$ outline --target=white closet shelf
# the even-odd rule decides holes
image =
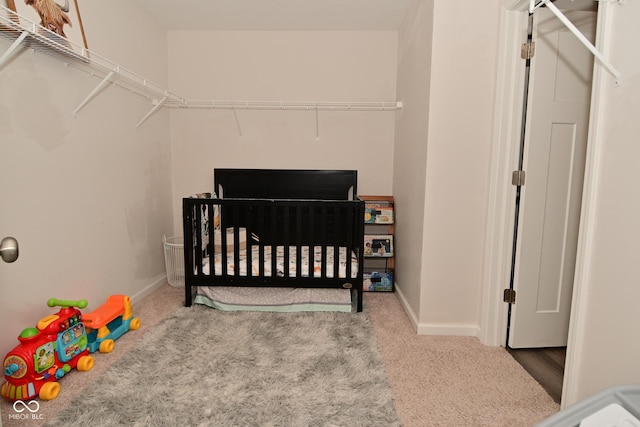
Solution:
[[[63,63],[86,72],[103,80],[98,85],[74,111],[74,116],[108,84],[114,84],[146,98],[154,103],[159,100],[170,100],[175,103],[182,102],[182,99],[160,86],[104,57],[60,36],[53,32],[3,6],[0,6],[0,36],[10,40],[12,44],[0,57],[0,68],[4,65],[13,55],[26,49],[46,55]]]
[[[282,101],[235,101],[187,100],[121,66],[116,63],[56,34],[28,19],[3,6],[0,6],[0,36],[13,42],[0,57],[0,70],[14,54],[27,48],[41,53],[102,79],[98,85],[74,111],[74,116],[91,100],[99,94],[107,85],[114,84],[146,98],[151,101],[152,109],[137,123],[138,127],[160,108],[226,109],[231,110],[304,110],[325,111],[392,111],[402,108],[402,103],[394,101],[374,102],[314,102]]]

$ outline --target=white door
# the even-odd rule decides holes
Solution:
[[[568,333],[580,212],[588,127],[593,56],[561,22],[547,8],[539,8],[534,14],[533,37],[535,44],[535,54],[532,60],[523,160],[526,179],[521,191],[513,286],[516,293],[516,301],[511,308],[508,345],[513,348],[525,348],[566,346]],[[596,13],[572,11],[565,14],[591,41],[595,38]]]

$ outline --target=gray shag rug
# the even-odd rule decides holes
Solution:
[[[225,312],[201,306],[179,309],[149,332],[138,345],[112,365],[97,382],[86,387],[78,397],[46,425],[51,426],[91,425],[100,426],[400,426],[374,333],[366,313],[303,312],[299,313]]]

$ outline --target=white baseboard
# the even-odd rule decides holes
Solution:
[[[401,289],[394,282],[394,289],[397,295],[404,310],[408,316],[412,324],[414,330],[417,332],[418,328],[418,319],[417,317],[408,303]]]
[[[153,282],[144,288],[140,291],[130,296],[131,300],[134,304],[164,285],[168,283],[167,280],[166,275],[161,275]]]
[[[395,290],[401,303],[411,322],[415,330],[418,335],[436,335],[459,336],[468,336],[479,337],[480,328],[479,325],[473,324],[438,324],[420,323],[416,315],[408,303],[401,289],[395,286]]]
[[[469,336],[478,337],[479,333],[479,328],[477,325],[467,324],[420,324],[417,329],[418,335],[435,335],[458,336]]]

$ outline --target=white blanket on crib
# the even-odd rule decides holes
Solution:
[[[259,259],[260,249],[264,250],[264,277],[272,277],[272,247],[251,246],[252,257],[251,266],[252,276],[259,276]],[[314,245],[313,252],[313,277],[322,277],[322,248]],[[333,247],[327,247],[325,257],[326,273],[325,277],[334,278],[335,251]],[[297,250],[296,246],[289,246],[288,277],[297,277]],[[303,246],[301,252],[301,269],[300,277],[309,277],[310,246]],[[346,248],[340,247],[338,252],[338,278],[346,278],[347,253]],[[276,246],[276,267],[278,276],[284,276],[285,268],[285,251],[284,246]],[[247,249],[239,251],[239,262],[240,276],[247,276]],[[227,275],[234,275],[236,267],[233,252],[227,252]],[[222,254],[216,253],[214,258],[215,264],[214,275],[222,275]],[[356,279],[358,270],[358,260],[353,253],[351,259],[351,277]],[[210,275],[209,258],[204,258],[203,263],[203,274]]]

